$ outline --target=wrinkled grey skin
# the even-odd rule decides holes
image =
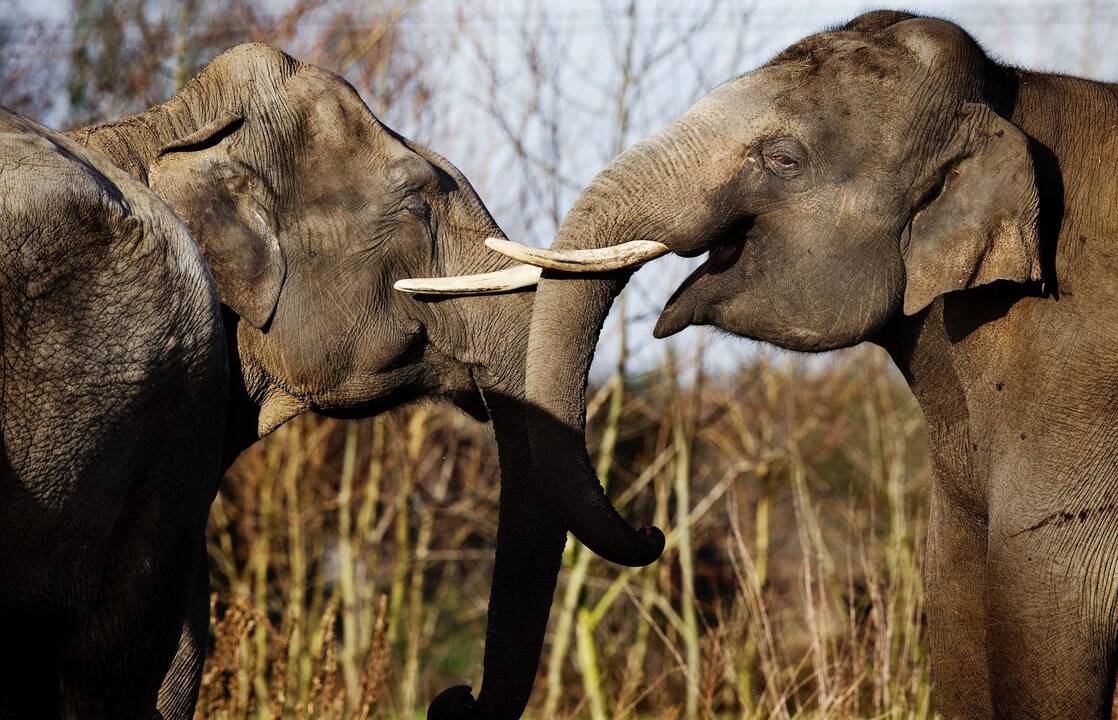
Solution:
[[[154,194],[99,154],[0,108],[0,516],[0,629],[6,656],[0,691],[0,717],[148,717],[185,623],[201,622],[197,634],[183,636],[181,660],[200,669],[208,611],[204,532],[209,505],[217,489],[227,378],[221,317],[211,277],[186,228]],[[192,398],[198,388],[207,388],[209,402]]]
[[[220,473],[241,450],[304,410],[340,417],[367,416],[422,397],[447,396],[476,417],[493,420],[502,470],[500,522],[482,690],[475,705],[468,689],[452,688],[432,705],[429,717],[518,718],[531,692],[565,535],[563,528],[539,505],[523,431],[523,365],[532,293],[423,300],[391,290],[399,278],[466,274],[505,268],[511,263],[485,250],[482,240],[502,234],[463,175],[442,157],[393,133],[376,119],[353,89],[336,75],[255,43],[223,53],[172,99],[135,116],[70,132],[68,136],[97,150],[161,197],[183,222],[204,255],[221,303],[225,342],[215,356],[230,372],[219,377],[183,377],[172,393],[146,401],[142,424],[132,414],[119,419],[119,433],[150,433],[160,444],[136,448],[137,461],[173,468],[177,484],[167,495],[133,499],[121,484],[87,488],[96,479],[59,469],[58,444],[35,439],[33,462],[74,481],[72,489],[44,477],[44,493],[59,495],[75,517],[63,529],[82,542],[121,511],[137,526],[115,531],[113,563],[156,584],[162,617],[150,623],[123,581],[74,565],[74,582],[95,584],[121,601],[106,605],[103,595],[68,595],[67,603],[105,616],[90,645],[62,658],[64,694],[83,697],[82,717],[136,717],[152,712],[155,686],[123,671],[93,690],[83,669],[107,658],[97,678],[124,662],[142,666],[149,680],[171,667],[158,693],[158,710],[165,719],[193,716],[207,631],[205,570],[198,572],[192,595],[186,575],[168,579],[162,569],[173,557],[200,563],[205,513]],[[107,287],[81,300],[115,323],[117,343],[162,354],[173,368],[186,363],[199,343],[149,343],[185,323],[176,316],[142,314],[131,284],[125,293]],[[165,524],[189,508],[192,522],[189,547],[120,533],[172,532]],[[170,311],[186,296],[175,284],[162,283],[143,301]],[[62,528],[14,538],[29,553],[52,547]],[[206,437],[223,424],[226,432],[191,455],[192,446],[163,448],[175,436]],[[111,435],[97,439],[96,456],[124,454],[123,440]],[[40,432],[65,433],[45,417],[25,419],[28,440]],[[92,355],[85,377],[117,371]],[[72,351],[97,343],[77,337],[55,341]],[[47,675],[28,669],[40,689],[52,685]],[[210,446],[222,448],[220,467],[207,460]],[[96,492],[105,507],[85,501],[84,492]],[[133,263],[124,257],[117,262],[126,279]],[[210,302],[209,290],[201,286],[193,300]],[[143,378],[121,375],[142,393]],[[171,516],[149,505],[173,503]],[[60,218],[80,228],[80,216]],[[181,638],[173,660],[166,650]],[[89,399],[95,410],[108,399]],[[92,529],[75,532],[79,519]]]
[[[658,240],[682,255],[710,251],[710,259],[671,297],[656,329],[658,337],[704,323],[795,350],[818,351],[872,341],[885,347],[906,377],[928,420],[935,473],[926,577],[932,658],[939,706],[947,718],[1109,718],[1118,634],[1118,286],[1118,95],[1116,86],[1007,68],[992,61],[963,30],[947,22],[882,11],[862,16],[841,29],[808,37],[761,68],[718,87],[669,127],[621,154],[589,185],[565,220],[553,248],[606,247],[635,239]],[[545,493],[575,533],[605,557],[623,562],[646,559],[658,548],[623,522],[602,497],[586,456],[583,433],[586,370],[604,317],[628,276],[618,273],[567,280],[545,274],[534,303],[526,379],[531,445]]]

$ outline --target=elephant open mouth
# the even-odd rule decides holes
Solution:
[[[718,236],[714,243],[706,247],[708,258],[686,278],[667,301],[654,329],[654,337],[664,338],[675,334],[699,320],[695,315],[696,308],[702,306],[705,286],[716,282],[719,276],[735,265],[741,257],[745,243],[748,229],[737,224],[728,231]]]

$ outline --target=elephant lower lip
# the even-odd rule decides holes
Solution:
[[[670,298],[661,314],[654,330],[654,336],[661,339],[677,333],[692,324],[696,323],[695,311],[698,304],[691,290],[695,290],[704,278],[724,272],[736,262],[741,254],[744,242],[739,241],[721,243],[710,248],[707,260],[688,276]]]
[[[681,331],[692,324],[691,318],[680,311],[677,305],[669,302],[658,319],[653,331],[654,337],[658,339],[664,339]]]

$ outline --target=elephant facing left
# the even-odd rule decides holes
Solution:
[[[133,116],[68,132],[68,137],[98,152],[164,201],[187,228],[200,254],[193,269],[213,282],[191,289],[160,282],[141,300],[169,307],[191,293],[197,303],[217,297],[221,308],[203,320],[145,316],[139,299],[120,294],[96,299],[113,323],[98,342],[131,348],[149,342],[149,333],[181,324],[218,339],[205,361],[223,372],[184,379],[130,416],[111,415],[130,438],[143,434],[127,456],[98,447],[136,472],[119,482],[103,484],[70,466],[65,445],[35,425],[25,429],[31,461],[49,469],[40,489],[84,522],[65,565],[55,563],[54,546],[18,535],[17,502],[3,505],[3,557],[16,552],[46,583],[65,579],[51,603],[24,603],[38,631],[41,664],[27,670],[30,683],[0,682],[0,704],[39,703],[34,716],[188,718],[194,713],[208,629],[208,586],[203,543],[204,522],[221,473],[246,447],[302,411],[343,418],[368,416],[424,397],[444,397],[495,428],[501,468],[500,517],[482,687],[476,702],[467,687],[452,688],[433,703],[428,717],[517,718],[531,693],[566,530],[539,501],[524,433],[523,366],[536,270],[486,251],[484,238],[504,236],[465,177],[450,162],[383,125],[342,77],[260,44],[245,44],[222,53],[170,100]],[[124,370],[81,354],[96,341],[59,332],[53,355],[41,359],[44,369],[62,362],[90,384]],[[172,366],[200,344],[169,341],[157,349]],[[80,417],[41,417],[55,431]],[[13,497],[24,491],[5,466],[6,489]],[[168,483],[155,462],[170,462],[178,480]],[[6,573],[4,597],[22,588]],[[136,269],[123,257],[115,265],[126,276]],[[5,386],[4,409],[21,401]],[[6,462],[13,462],[11,439],[5,431]],[[176,454],[155,456],[177,441]],[[5,340],[4,359],[18,348]],[[35,692],[60,684],[62,693]],[[49,322],[65,327],[62,313]]]

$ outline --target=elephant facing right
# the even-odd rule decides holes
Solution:
[[[0,676],[0,718],[193,718],[209,636],[210,595],[205,540],[206,517],[222,473],[246,447],[303,411],[344,418],[366,417],[424,398],[444,398],[494,427],[502,480],[493,586],[478,700],[461,685],[437,697],[430,717],[516,718],[529,700],[566,533],[537,498],[522,422],[523,360],[536,268],[515,266],[482,243],[501,231],[464,175],[447,160],[385,127],[343,77],[252,42],[225,51],[171,98],[142,112],[60,135],[0,109],[0,632],[12,671]],[[425,277],[447,274],[455,279],[430,283]]]

